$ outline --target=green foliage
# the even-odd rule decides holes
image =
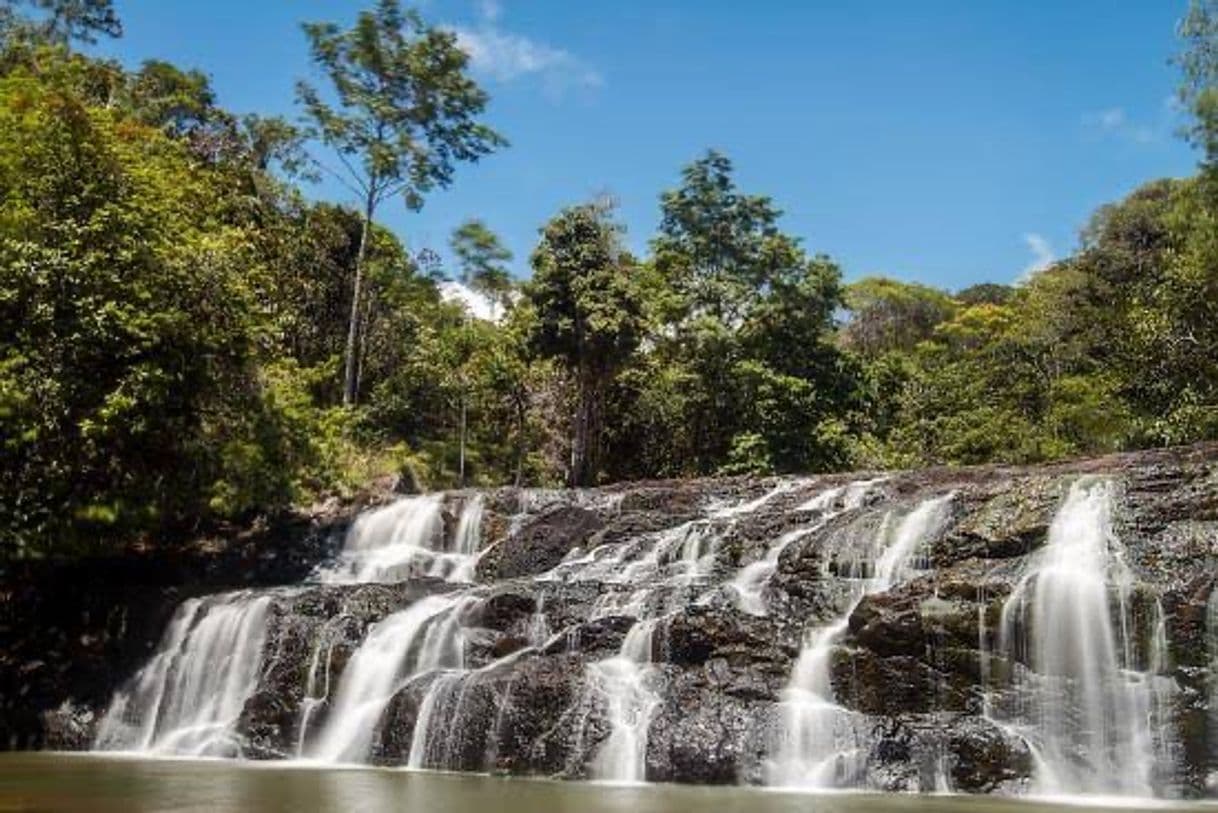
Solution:
[[[361,320],[364,309],[362,280],[368,233],[379,204],[400,195],[411,210],[421,208],[426,192],[450,185],[457,162],[474,161],[507,143],[497,132],[477,121],[489,98],[466,73],[468,57],[457,45],[454,33],[426,25],[416,11],[402,8],[398,0],[379,0],[374,10],[361,12],[354,27],[346,32],[333,23],[308,23],[303,26],[315,64],[325,72],[337,97],[337,107],[329,102],[310,83],[298,83],[298,96],[321,139],[334,150],[346,170],[346,178],[363,203],[364,228],[354,268],[351,307],[344,358],[344,404],[355,404],[359,389]]]
[[[500,241],[497,235],[480,220],[472,219],[464,222],[453,232],[450,246],[457,258],[462,282],[485,295],[501,310],[506,310],[510,302],[512,287],[511,275],[506,265],[514,256]]]
[[[525,291],[536,314],[530,338],[532,347],[541,357],[560,360],[567,368],[578,391],[572,439],[572,466],[567,479],[574,485],[592,485],[599,475],[605,393],[610,381],[640,343],[645,326],[645,313],[633,260],[622,251],[618,239],[618,227],[610,221],[610,211],[595,203],[565,209],[544,227],[540,243],[531,258],[535,276]]]
[[[909,352],[920,342],[928,338],[936,326],[953,316],[957,303],[945,292],[922,285],[905,283],[881,277],[868,277],[852,284],[846,289],[845,302],[852,315],[842,331],[843,345],[871,359],[889,352]]]
[[[75,41],[87,44],[96,43],[98,35],[114,38],[122,36],[123,28],[110,0],[0,0],[0,31],[7,40],[13,36],[32,37],[63,45]],[[32,19],[19,15],[17,8],[31,7],[35,15]]]
[[[323,140],[342,156],[359,162],[350,174],[362,193],[378,202],[401,194],[410,208],[419,208],[427,191],[451,184],[456,162],[476,160],[506,143],[495,131],[477,121],[489,98],[466,74],[468,55],[457,46],[454,33],[426,25],[416,11],[402,8],[396,0],[379,0],[374,10],[361,12],[354,27],[346,32],[333,23],[305,23],[314,63],[326,74],[337,96],[337,107],[326,101],[314,87],[302,81],[298,86],[300,99]]]

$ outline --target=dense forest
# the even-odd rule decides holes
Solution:
[[[482,220],[472,219],[451,235],[452,268],[430,247],[414,245],[376,224],[383,206],[422,207],[429,193],[453,183],[463,165],[511,147],[484,117],[487,101],[453,35],[392,0],[381,0],[350,27],[305,23],[314,64],[300,66],[299,121],[224,110],[204,73],[156,60],[133,69],[89,54],[89,45],[123,32],[110,0],[1,0],[0,16],[0,557],[75,554],[255,516],[353,490],[379,476],[396,473],[413,489],[500,485],[586,485],[623,479],[1036,461],[1218,438],[1218,2],[1196,0],[1181,24],[1181,98],[1201,160],[1195,177],[1152,181],[1093,215],[1074,255],[1014,285],[984,284],[953,292],[877,277],[845,284],[841,267],[783,230],[779,203],[736,185],[731,159],[715,150],[693,158],[659,199],[656,230],[645,257],[627,251],[611,200],[576,202],[540,226],[527,282],[510,274],[511,255]],[[495,320],[477,318],[441,291],[444,280],[457,280],[494,302]],[[342,178],[358,206],[318,200],[306,193],[320,173]]]

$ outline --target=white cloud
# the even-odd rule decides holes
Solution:
[[[470,288],[458,281],[453,280],[441,282],[438,287],[443,301],[461,304],[469,314],[477,319],[492,322],[498,322],[501,315],[499,307],[483,294]]]
[[[1117,129],[1125,125],[1127,119],[1126,114],[1123,108],[1117,107],[1101,111],[1095,115],[1097,121],[1101,128],[1109,131]]]
[[[1134,120],[1123,107],[1114,107],[1083,114],[1083,123],[1087,128],[1100,135],[1119,139],[1142,145],[1152,144],[1161,141],[1169,134],[1175,112],[1174,108],[1165,103],[1156,120],[1150,123]]]
[[[547,94],[557,99],[570,90],[597,88],[604,84],[603,76],[576,56],[565,50],[504,29],[499,24],[503,8],[498,0],[478,0],[479,22],[473,27],[453,26],[458,46],[469,55],[473,69],[488,76],[496,81],[505,83],[528,77],[539,78]]]
[[[1020,280],[1027,280],[1035,274],[1046,269],[1056,261],[1056,256],[1048,240],[1043,236],[1037,233],[1028,233],[1023,236],[1023,240],[1032,255],[1032,260],[1023,270],[1020,276]]]

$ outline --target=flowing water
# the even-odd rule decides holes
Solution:
[[[760,616],[767,614],[764,590],[770,579],[778,568],[780,557],[791,545],[815,533],[836,517],[859,507],[873,486],[881,480],[875,479],[855,482],[845,486],[830,489],[818,494],[799,507],[798,511],[811,513],[815,519],[809,524],[800,526],[782,535],[767,551],[764,558],[743,567],[732,580],[731,587],[735,592],[737,603],[742,611]]]
[[[1047,542],[1003,608],[999,649],[1003,656],[1024,664],[1013,675],[1018,703],[1005,722],[1027,740],[1035,759],[1037,791],[1053,795],[1152,796],[1158,759],[1166,750],[1165,744],[1154,740],[1162,722],[1155,720],[1157,672],[1164,667],[1166,642],[1158,622],[1143,649],[1151,650],[1139,662],[1136,626],[1131,611],[1133,581],[1113,526],[1114,486],[1110,481],[1086,477],[1074,482],[1050,527]]]
[[[483,496],[474,494],[463,504],[452,546],[446,549],[443,495],[424,495],[404,498],[359,516],[347,534],[342,551],[335,561],[320,568],[315,576],[319,581],[340,584],[402,581],[409,578],[427,576],[456,581],[471,581],[476,562],[483,508]]]
[[[777,753],[768,770],[768,784],[785,788],[830,789],[856,786],[862,767],[862,734],[854,729],[854,715],[835,701],[832,683],[832,660],[837,642],[847,628],[850,616],[865,596],[887,590],[907,575],[920,547],[936,529],[952,496],[947,494],[924,502],[898,520],[892,514],[886,515],[874,537],[861,545],[849,535],[835,560],[825,559],[824,574],[828,577],[830,565],[836,560],[838,575],[854,582],[846,607],[840,616],[808,635],[781,703]]]
[[[653,726],[673,696],[666,649],[673,618],[713,607],[755,624],[795,621],[804,635],[751,779],[776,789],[810,791],[874,788],[875,718],[852,711],[834,689],[835,662],[851,657],[847,637],[851,616],[864,601],[928,574],[925,552],[952,516],[954,493],[939,493],[920,501],[885,499],[882,479],[823,488],[808,480],[787,480],[731,501],[706,499],[669,527],[591,540],[519,590],[530,597],[510,645],[497,650],[478,622],[495,590],[475,581],[475,567],[483,554],[484,496],[470,493],[408,497],[365,513],[354,522],[337,557],[316,570],[310,586],[189,598],[179,606],[151,660],[115,695],[98,729],[96,748],[149,755],[242,756],[242,713],[283,653],[269,644],[268,627],[293,620],[274,602],[324,591],[303,604],[311,615],[301,654],[288,753],[317,772],[208,768],[261,795],[264,776],[294,787],[332,786],[338,798],[355,787],[390,787],[430,809],[513,808],[479,800],[482,788],[528,788],[554,810],[625,800],[661,812],[710,804],[721,809],[786,810],[794,797],[781,794],[660,790],[654,796],[612,786],[601,798],[543,783],[502,784],[473,779],[437,784],[393,774],[325,771],[325,766],[389,761],[413,769],[490,771],[511,737],[511,712],[520,662],[546,654],[580,654],[579,630],[588,622],[611,623],[621,636],[585,660],[573,660],[574,701],[558,720],[574,742],[565,771],[616,785],[646,783]],[[1052,521],[1047,540],[1016,577],[997,623],[987,621],[984,589],[978,595],[981,719],[1031,749],[1037,794],[1139,797],[1162,794],[1177,748],[1167,710],[1179,688],[1170,677],[1166,616],[1160,596],[1139,592],[1115,529],[1118,492],[1113,482],[1085,477],[1074,482]],[[609,516],[621,506],[621,495],[527,490],[519,494],[519,513],[501,524],[510,539],[532,517],[567,504]],[[808,617],[783,618],[781,568],[810,545],[818,559],[818,600]],[[919,802],[818,796],[817,810],[942,809]],[[918,787],[940,792],[950,789],[947,749],[941,742],[919,765]],[[75,771],[125,770],[138,800],[144,774],[176,769],[160,763],[65,762]],[[560,622],[565,592],[592,591],[585,617]],[[1218,588],[1208,601],[1207,642],[1218,675]],[[422,578],[433,592],[393,600],[395,583]],[[404,736],[409,750],[384,758],[383,732]],[[1208,726],[1218,732],[1218,678],[1211,680]],[[936,664],[935,642],[928,639],[926,662]],[[937,613],[938,593],[918,612]],[[391,602],[387,611],[368,611],[373,600]],[[766,535],[741,533],[762,520]],[[1218,778],[1218,745],[1211,760]],[[267,779],[268,804],[277,798]]]
[[[116,696],[99,726],[97,744],[100,749],[201,756],[240,756],[240,741],[234,730],[245,704],[255,689],[260,671],[270,597],[243,592],[187,600],[179,607],[161,641],[156,655],[135,677],[130,687]]]
[[[461,616],[474,600],[465,596],[442,595],[427,597],[371,626],[364,641],[345,668],[324,727],[307,753],[310,758],[323,762],[364,762],[369,755],[371,743],[387,707],[405,684],[415,677],[439,669],[458,669],[462,667],[464,649],[461,634]]]
[[[1207,603],[1206,632],[1207,649],[1210,660],[1210,675],[1208,729],[1210,748],[1210,771],[1207,784],[1218,791],[1218,582],[1212,587]]]
[[[55,754],[0,754],[0,810],[64,813],[126,813],[130,811],[193,813],[295,813],[306,810],[321,813],[400,813],[666,813],[856,813],[1084,813],[1106,809],[981,797],[923,797],[904,795],[842,794],[814,797],[744,789],[665,786],[607,786],[576,783],[498,779],[483,776],[421,773],[387,770],[303,770],[278,764],[105,758]],[[1141,810],[1206,810],[1202,807],[1156,805],[1152,808],[1125,806],[1116,809],[1132,813]]]

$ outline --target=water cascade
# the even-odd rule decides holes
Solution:
[[[387,617],[373,626],[344,669],[324,725],[307,753],[313,760],[335,763],[362,762],[369,757],[373,739],[386,709],[398,692],[412,679],[438,669],[458,669],[464,664],[464,643],[461,623],[462,615],[476,599],[466,596],[442,595],[425,597],[404,610]]]
[[[240,740],[233,733],[245,704],[257,687],[271,598],[241,592],[187,600],[178,607],[152,659],[137,673],[127,687],[116,694],[99,726],[95,744],[99,749],[204,756],[240,756]]]
[[[610,728],[610,735],[602,744],[593,761],[592,776],[603,781],[622,783],[638,783],[646,780],[646,755],[648,734],[652,719],[660,701],[659,695],[650,684],[653,672],[651,650],[658,619],[643,619],[634,624],[627,633],[618,656],[592,664],[589,668],[589,679],[595,691],[603,699]]]
[[[1122,458],[1121,465],[893,473],[884,479],[790,478],[652,482],[586,490],[506,490],[402,497],[354,516],[339,550],[303,583],[184,599],[150,641],[144,626],[174,610],[159,592],[112,614],[114,648],[136,653],[160,637],[149,659],[120,687],[107,709],[91,718],[95,748],[157,754],[240,757],[583,778],[613,783],[738,781],[791,789],[848,789],[1126,796],[1199,795],[1218,792],[1218,588],[1212,581],[1213,530],[1198,494],[1218,477],[1173,475],[1161,458],[1144,470]],[[223,584],[266,583],[264,570]],[[317,534],[310,555],[327,555]]]
[[[737,604],[742,611],[763,617],[767,612],[764,597],[765,587],[777,569],[781,555],[792,544],[811,535],[825,526],[833,519],[860,506],[873,486],[881,480],[859,481],[822,492],[795,509],[802,513],[812,513],[815,518],[811,524],[800,526],[783,534],[767,551],[763,558],[742,568],[733,579],[730,585],[736,596]]]
[[[594,578],[631,586],[631,592],[620,594],[608,593],[598,605],[598,616],[633,615],[636,620],[627,633],[617,655],[586,666],[584,707],[596,701],[604,709],[610,732],[592,758],[591,773],[599,781],[628,784],[646,781],[646,752],[650,725],[662,698],[651,663],[654,634],[663,623],[670,604],[691,600],[700,583],[711,575],[720,540],[739,523],[768,504],[802,485],[801,481],[785,481],[750,501],[710,504],[706,516],[679,525],[601,557],[596,550],[563,566],[545,577],[584,580]]]
[[[1133,581],[1113,526],[1114,485],[1108,480],[1086,477],[1075,480],[1051,524],[1046,542],[1003,607],[999,652],[1016,663],[1012,676],[1016,697],[1014,708],[992,712],[1026,739],[1035,759],[1037,792],[1053,795],[1151,796],[1158,748],[1151,726],[1157,703],[1155,671],[1164,668],[1166,642],[1158,620],[1153,625],[1147,671],[1138,672],[1136,631],[1131,607]]]
[[[1206,627],[1207,649],[1210,658],[1209,667],[1209,701],[1208,732],[1210,740],[1210,772],[1206,782],[1211,789],[1218,790],[1218,582],[1212,587],[1207,603]]]
[[[443,495],[426,495],[402,498],[388,505],[362,514],[347,533],[342,550],[336,560],[320,568],[316,575],[317,580],[327,583],[353,583],[394,582],[422,576],[443,578],[450,581],[470,581],[476,563],[483,509],[482,495],[474,495],[464,501],[452,545],[446,550]]]
[[[832,660],[836,645],[847,628],[850,616],[865,596],[885,591],[905,577],[921,545],[936,530],[951,499],[951,494],[924,501],[897,522],[892,513],[886,515],[877,533],[860,548],[854,547],[850,538],[838,555],[837,576],[853,580],[850,597],[842,614],[828,624],[812,631],[807,637],[780,705],[779,734],[774,758],[768,767],[767,781],[771,785],[790,788],[826,789],[856,786],[863,764],[862,735],[855,730],[854,715],[835,701],[832,684]],[[827,556],[824,565],[824,577],[830,577],[832,563]]]

